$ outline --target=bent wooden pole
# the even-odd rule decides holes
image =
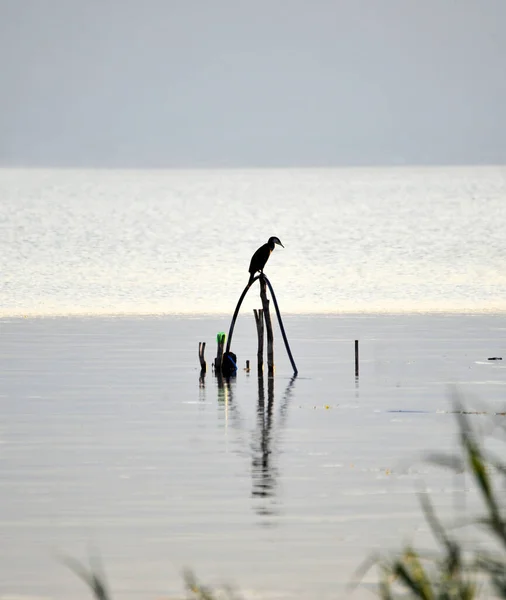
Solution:
[[[256,276],[251,283],[246,286],[241,295],[238,302],[235,310],[233,316],[229,331],[227,343],[226,348],[226,354],[230,351],[231,342],[232,340],[232,336],[239,310],[242,303],[253,282],[258,279],[259,276]]]
[[[272,286],[270,282],[266,276],[263,273],[262,276],[265,280],[268,286],[271,293],[273,299],[278,320],[285,345],[292,367],[295,375],[298,375],[298,371],[293,358],[288,342],[282,321],[281,316],[275,294]]]

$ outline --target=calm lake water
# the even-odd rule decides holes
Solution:
[[[504,410],[506,370],[502,362],[488,362],[489,356],[504,356],[505,317],[492,315],[314,316],[286,316],[285,325],[300,375],[294,380],[287,357],[278,341],[276,378],[261,380],[243,371],[244,360],[256,358],[253,316],[240,316],[233,345],[241,367],[235,380],[221,385],[211,372],[200,382],[197,354],[198,340],[207,340],[212,358],[216,331],[227,329],[228,319],[167,317],[11,318],[0,321],[0,598],[89,598],[84,586],[58,559],[63,555],[83,559],[100,554],[116,598],[142,599],[182,595],[182,569],[191,566],[206,583],[233,583],[249,598],[340,598],[356,567],[374,550],[398,549],[407,538],[424,547],[433,545],[416,497],[418,481],[426,485],[441,517],[454,518],[467,508],[475,515],[476,504],[470,480],[422,462],[425,451],[455,451],[455,422],[450,403],[451,384],[459,384],[470,409]],[[354,375],[353,339],[361,339],[361,373],[357,382]],[[374,571],[355,597],[370,597]],[[495,417],[476,416],[475,425]]]
[[[407,538],[424,548],[433,544],[416,499],[417,483],[424,482],[441,517],[469,514],[477,507],[470,480],[462,475],[452,475],[422,461],[427,450],[452,451],[457,448],[450,396],[457,384],[469,408],[491,413],[472,417],[478,427],[504,408],[506,361],[488,361],[489,357],[506,357],[506,288],[504,228],[506,221],[506,169],[494,168],[228,171],[96,171],[0,170],[0,544],[0,600],[90,598],[85,586],[61,563],[61,557],[101,556],[115,598],[142,600],[181,596],[183,568],[191,566],[206,584],[234,583],[247,598],[303,600],[341,597],[356,567],[374,550],[398,549]],[[214,356],[216,333],[228,330],[233,309],[247,281],[251,253],[272,234],[286,245],[272,255],[265,271],[274,285],[299,374],[295,380],[276,328],[276,377],[269,380],[243,370],[245,360],[256,363],[256,331],[251,309],[260,305],[255,290],[246,297],[231,345],[241,366],[235,380],[221,383],[211,372],[199,379],[197,344],[206,340],[208,365]],[[370,573],[354,597],[373,597],[375,574]],[[354,379],[353,340],[360,339],[360,379]]]
[[[0,254],[3,274],[0,283],[0,314],[9,314],[230,313],[247,280],[250,255],[273,234],[286,245],[272,256],[265,271],[275,287],[283,312],[326,313],[367,311],[506,310],[506,284],[504,228],[506,221],[506,167],[465,168],[432,168],[172,171],[0,170]],[[256,304],[247,297],[245,308],[249,310]]]

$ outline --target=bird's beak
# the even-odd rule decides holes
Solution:
[[[279,241],[275,243],[279,244],[282,248],[283,247],[284,248],[283,244]]]

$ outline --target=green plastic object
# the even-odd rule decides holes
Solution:
[[[217,335],[217,341],[218,345],[220,343],[225,344],[226,334],[223,332],[219,332]]]

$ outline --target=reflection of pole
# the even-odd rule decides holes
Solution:
[[[274,378],[268,378],[268,389],[267,410],[265,405],[264,378],[261,374],[258,379],[258,404],[257,409],[258,437],[254,446],[252,461],[253,489],[252,494],[255,497],[267,499],[275,495],[275,470],[272,466],[271,461],[272,450],[271,445],[272,412],[274,400]],[[265,515],[272,514],[272,509],[265,505],[261,505],[258,510],[259,514]]]
[[[260,296],[262,301],[264,318],[267,336],[267,352],[268,374],[269,377],[273,377],[274,373],[273,337],[272,325],[269,308],[269,301],[266,292],[265,276],[260,276]]]
[[[265,400],[264,377],[259,373],[258,382],[257,426],[252,446],[252,496],[262,501],[256,509],[258,514],[262,516],[274,514],[278,471],[277,458],[278,454],[277,443],[286,423],[288,409],[296,376],[294,375],[289,382],[284,393],[282,405],[280,406],[278,427],[276,427],[274,408],[274,378],[269,377],[267,384],[267,407]]]
[[[293,358],[288,342],[282,321],[281,316],[275,295],[274,291],[270,282],[266,276],[263,273],[261,277],[266,280],[265,281],[269,287],[274,303],[281,331],[287,352],[295,375],[297,375],[298,371]]]

